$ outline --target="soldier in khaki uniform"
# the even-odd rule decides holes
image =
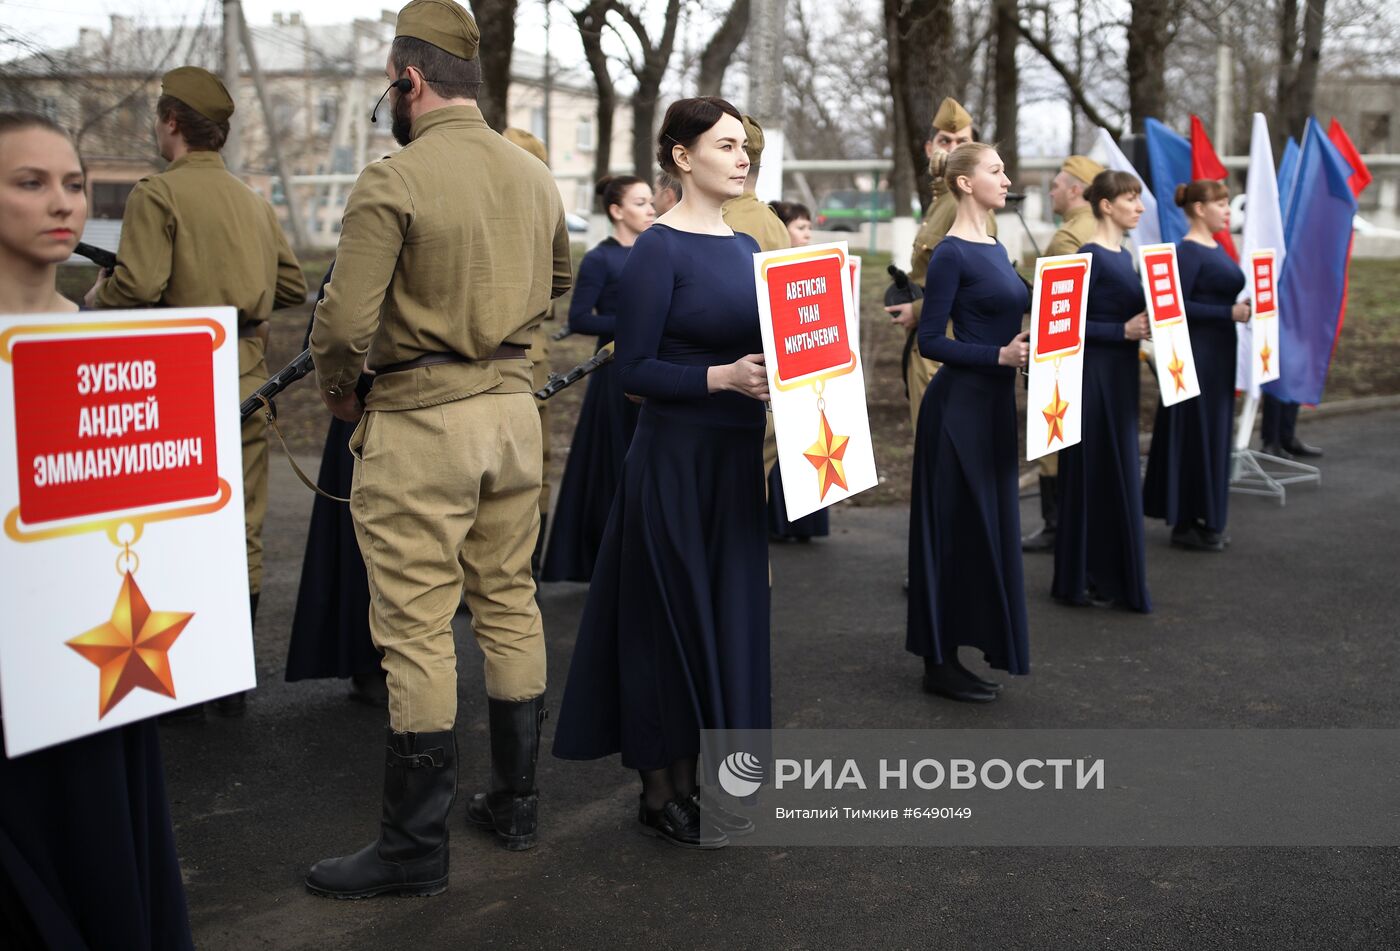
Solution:
[[[532,575],[538,582],[544,543],[547,535],[551,492],[549,473],[551,446],[548,400],[535,400],[540,419],[542,444],[542,479],[539,500],[540,525],[531,559]],[[552,302],[532,332],[527,355],[532,364],[533,388],[537,391],[548,382],[550,371],[549,355],[550,349],[550,336],[544,325],[544,321],[554,321],[554,310]],[[524,130],[508,126],[502,133],[506,140],[518,146],[548,166],[547,151],[542,140]]]
[[[186,66],[165,73],[157,106],[156,137],[161,154],[170,164],[164,172],[140,180],[127,199],[116,268],[110,277],[97,283],[88,296],[89,305],[102,308],[234,306],[238,312],[240,399],[246,398],[268,378],[265,354],[270,311],[304,302],[307,290],[304,276],[269,204],[226,170],[220,155],[235,105],[220,80],[204,69]],[[251,612],[256,617],[262,577],[262,527],[267,507],[268,452],[265,424],[257,414],[242,425],[246,549]],[[216,701],[214,709],[226,715],[241,715],[245,707],[243,694]]]
[[[756,120],[746,114],[741,117],[746,137],[744,148],[750,162],[743,194],[724,203],[722,207],[722,219],[733,230],[753,237],[762,251],[767,252],[791,247],[791,238],[786,227],[770,206],[756,198],[756,186],[765,142],[763,130]],[[763,453],[765,485],[777,461],[777,449],[773,420],[771,412],[767,414]]]
[[[1096,175],[1105,170],[1100,164],[1082,155],[1068,157],[1051,183],[1050,196],[1053,213],[1061,217],[1061,224],[1045,250],[1045,257],[1072,254],[1091,239],[1095,231],[1095,220],[1090,205],[1082,196]],[[1039,459],[1040,500],[1043,522],[1042,528],[1022,539],[1022,550],[1026,552],[1053,552],[1058,519],[1057,489],[1058,453],[1050,453]]]
[[[508,848],[529,848],[535,836],[535,765],[544,710],[545,644],[529,563],[539,525],[542,446],[527,349],[532,331],[552,300],[571,286],[571,263],[561,198],[548,170],[488,127],[474,101],[481,77],[477,23],[454,0],[412,0],[400,12],[387,66],[394,136],[406,147],[363,170],[347,201],[332,280],[315,315],[310,344],[324,401],[338,418],[360,420],[350,444],[356,459],[351,508],[369,579],[371,636],[384,655],[390,706],[380,836],[357,854],[317,862],[305,882],[314,894],[361,898],[386,893],[436,895],[448,885],[448,812],[456,791],[457,674],[451,620],[464,594],[484,658],[492,747],[492,789],[474,805],[486,811]],[[354,384],[366,363],[377,375],[366,405],[360,406]]]
[[[922,304],[920,300],[887,309],[893,320],[907,331],[903,360],[903,370],[913,429],[917,431],[917,418],[924,393],[938,366],[936,362],[922,356],[917,348],[917,330]],[[927,267],[934,248],[952,226],[956,215],[957,198],[947,191],[941,175],[934,175],[934,200],[924,217],[914,242],[910,273],[911,280],[922,287],[926,278]],[[942,101],[933,119],[931,138],[925,145],[931,164],[959,147],[974,140],[973,119],[957,101],[949,97]],[[995,238],[997,232],[994,216],[988,215],[988,234]]]

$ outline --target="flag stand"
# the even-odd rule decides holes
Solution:
[[[1238,421],[1232,459],[1230,492],[1276,498],[1281,508],[1286,502],[1286,486],[1296,484],[1321,484],[1321,473],[1318,467],[1251,449],[1249,443],[1253,434],[1259,399],[1257,394],[1246,394]]]

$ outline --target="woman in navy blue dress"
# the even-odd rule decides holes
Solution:
[[[1146,576],[1138,429],[1140,389],[1139,341],[1151,334],[1141,282],[1130,251],[1122,247],[1124,232],[1135,228],[1143,212],[1140,181],[1129,172],[1109,170],[1097,175],[1085,193],[1098,225],[1092,241],[1078,250],[1092,256],[1083,366],[1082,442],[1059,452],[1059,524],[1056,536],[1052,596],[1067,604],[1113,603],[1145,613],[1152,611]]]
[[[1209,180],[1198,180],[1177,188],[1176,202],[1186,210],[1191,229],[1176,247],[1186,318],[1201,396],[1169,407],[1158,405],[1144,486],[1144,512],[1149,516],[1162,518],[1172,527],[1171,544],[1188,550],[1222,552],[1226,542],[1236,359],[1236,323],[1249,320],[1250,305],[1236,301],[1246,282],[1242,271],[1212,236],[1229,226],[1229,193],[1223,184]]]
[[[752,265],[758,243],[722,223],[722,202],[741,194],[748,164],[739,112],[724,100],[707,97],[677,101],[668,109],[658,141],[660,167],[683,180],[683,200],[636,241],[623,271],[618,309],[618,374],[623,391],[645,398],[601,546],[572,658],[554,745],[555,756],[588,760],[621,752],[622,764],[642,775],[641,830],[689,848],[718,848],[752,824],[719,810],[700,812],[696,773],[701,729],[766,729],[770,727],[769,610],[762,451],[767,391]]]
[[[770,541],[809,543],[812,537],[825,537],[829,535],[829,511],[826,507],[791,522],[787,517],[780,469],[775,465],[768,475],[768,526]],[[775,201],[768,203],[787,229],[792,248],[806,247],[811,241],[811,212],[806,206],[796,202]]]
[[[1020,544],[1018,473],[1018,426],[1014,387],[1017,368],[1027,365],[1028,345],[1021,325],[1029,303],[1028,286],[1011,265],[1005,247],[985,233],[989,213],[1004,206],[1009,182],[999,155],[988,144],[972,143],[958,147],[948,158],[944,178],[958,202],[955,222],[930,259],[918,335],[920,353],[943,364],[924,394],[916,433],[909,538],[910,583],[906,648],[925,660],[924,691],[967,703],[995,700],[999,685],[976,676],[958,662],[958,646],[977,647],[991,666],[1017,675],[1029,672],[1027,624]],[[951,319],[955,337],[944,336]]]
[[[110,948],[185,949],[193,947],[169,809],[156,720],[146,719],[14,757],[0,748],[0,946],[7,948]],[[60,295],[56,285],[57,266],[71,256],[84,229],[87,213],[82,162],[64,130],[37,114],[0,112],[0,313],[58,313],[70,320],[80,308]]]
[[[616,363],[607,363],[590,375],[554,507],[552,531],[548,540],[541,577],[545,581],[589,581],[629,443],[636,426],[639,406],[627,398],[618,384]],[[596,336],[599,348],[612,341],[616,335],[617,305],[622,270],[635,239],[655,220],[650,185],[633,176],[603,178],[596,190],[613,226],[613,234],[583,256],[574,286],[567,323],[573,332]]]

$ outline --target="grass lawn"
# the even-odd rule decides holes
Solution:
[[[868,405],[881,485],[854,498],[847,504],[882,505],[907,503],[911,470],[913,439],[900,369],[904,332],[890,324],[882,309],[888,255],[852,250],[863,256],[864,285],[861,292],[862,338]],[[1400,393],[1400,266],[1389,260],[1359,260],[1352,263],[1349,299],[1343,332],[1335,354],[1326,393],[1329,400]],[[280,425],[293,451],[320,454],[329,417],[308,377],[278,400]],[[549,472],[556,484],[561,474],[585,385],[568,388],[548,402],[553,451]],[[273,313],[268,362],[271,372],[286,364],[302,349],[311,308],[307,305]],[[551,366],[559,372],[587,358],[594,350],[594,338],[573,336],[552,344]],[[79,299],[94,280],[95,269],[86,265],[61,268],[60,286],[68,296]],[[1143,431],[1149,431],[1156,403],[1156,381],[1144,365],[1142,412]],[[303,259],[310,289],[317,289],[331,255],[323,254]],[[567,296],[554,307],[560,317],[549,327],[560,328],[568,307]],[[582,246],[574,245],[575,261],[582,257]],[[1018,400],[1024,403],[1024,389],[1018,386]]]

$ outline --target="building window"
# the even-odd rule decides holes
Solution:
[[[329,134],[334,130],[338,116],[338,98],[328,96],[320,98],[317,108],[318,132],[323,135]]]
[[[545,112],[543,107],[535,107],[531,109],[530,126],[530,132],[542,141],[547,141],[548,136],[546,118]]]
[[[1359,150],[1364,153],[1385,153],[1391,151],[1390,146],[1391,117],[1389,113],[1371,112],[1362,112],[1361,117],[1361,127],[1357,143]]]
[[[119,220],[123,217],[124,208],[128,197],[134,187],[134,183],[124,182],[95,182],[92,186],[92,205],[90,213],[91,218]]]
[[[51,97],[40,97],[38,101],[38,112],[50,120],[59,121],[58,108],[58,103],[56,99]]]
[[[592,117],[579,117],[577,124],[576,147],[579,151],[592,151],[595,147],[595,138],[594,121]]]

